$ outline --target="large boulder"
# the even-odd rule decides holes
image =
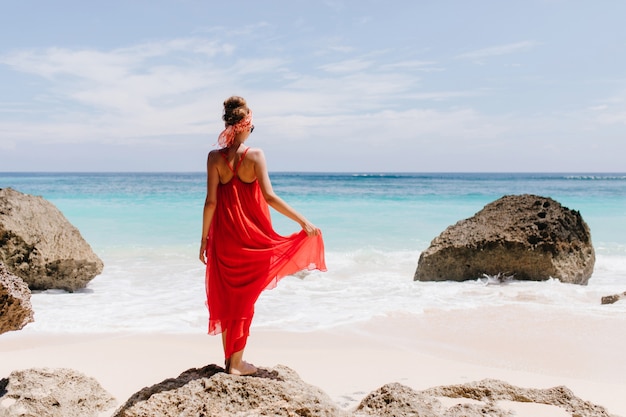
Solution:
[[[66,290],[71,292],[85,287],[89,281],[102,272],[103,263],[83,238],[77,228],[72,225],[54,205],[41,197],[24,194],[10,188],[0,189],[0,261],[4,262],[8,270],[25,281],[31,290],[43,290],[53,288]]]
[[[198,369],[190,369],[173,379],[168,379],[158,384],[143,389],[136,393],[115,413],[113,417],[145,417],[216,416],[224,417],[235,416],[276,416],[341,417],[347,413],[338,408],[327,395],[319,389],[303,382],[293,370],[280,365],[270,369],[260,368],[255,376],[242,377],[225,374],[222,368],[214,364]]]
[[[34,314],[30,300],[31,293],[26,283],[18,277],[10,273],[6,268],[2,262],[0,262],[0,334],[14,330],[20,330],[29,323],[34,322]]]
[[[472,217],[458,222],[441,233],[420,256],[413,280],[428,281],[454,280],[459,281],[475,279],[485,276],[511,276],[519,280],[544,280],[554,278],[567,283],[586,284],[592,274],[595,262],[595,255],[589,228],[578,211],[570,210],[551,198],[525,194],[505,196],[487,205]]]
[[[103,412],[112,408],[116,405],[115,399],[94,379],[71,369],[59,368],[55,369],[41,368],[13,371],[8,378],[0,380],[0,417],[24,417],[28,416],[47,417],[98,417]]]

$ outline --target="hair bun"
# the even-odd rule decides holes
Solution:
[[[247,103],[245,99],[239,96],[230,96],[224,103],[224,113],[222,118],[227,125],[233,125],[235,124],[247,116],[250,110],[247,106]]]

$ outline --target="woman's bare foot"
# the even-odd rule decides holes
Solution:
[[[230,364],[229,373],[233,375],[243,376],[255,374],[257,372],[257,368],[253,365],[244,361],[241,361],[237,364],[231,362]]]

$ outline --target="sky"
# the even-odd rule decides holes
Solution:
[[[517,1],[487,0],[249,0],[227,1],[173,0],[116,0],[98,1],[0,0],[0,171],[158,171],[201,172],[223,126],[221,105],[231,95],[244,96],[253,111],[255,128],[246,145],[263,148],[271,171],[344,172],[626,172],[626,1],[531,0]]]

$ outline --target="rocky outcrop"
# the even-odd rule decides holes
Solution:
[[[368,416],[385,417],[407,416],[434,417],[442,416],[445,410],[440,401],[433,397],[421,394],[411,388],[398,383],[391,383],[383,386],[367,395],[359,404],[354,413],[354,417],[364,417]]]
[[[255,376],[242,377],[225,374],[223,368],[216,365],[210,365],[187,370],[176,378],[171,378],[137,392],[113,413],[114,417],[246,416],[337,417],[511,417],[511,402],[543,404],[560,408],[576,417],[611,417],[606,409],[577,397],[567,388],[562,386],[545,389],[520,388],[502,381],[489,379],[464,384],[436,387],[421,391],[396,383],[387,384],[369,394],[352,410],[341,409],[320,389],[303,382],[293,370],[281,365],[268,369],[260,368]],[[9,378],[0,380],[0,417],[34,416],[43,417],[91,417],[111,413],[116,401],[94,380],[70,369],[31,369],[12,372]]]
[[[293,370],[280,365],[271,369],[260,369],[255,376],[241,377],[226,374],[220,366],[209,365],[203,368],[188,370],[176,378],[166,380],[153,386],[145,388],[135,394],[115,413],[114,417],[140,417],[218,416],[222,417],[237,416],[279,416],[340,417],[347,414],[337,407],[326,394],[319,389],[303,382]]]
[[[482,381],[456,385],[437,387],[422,391],[417,391],[397,383],[388,384],[371,393],[363,399],[355,411],[354,417],[387,417],[408,416],[431,417],[511,417],[510,411],[498,403],[503,400],[524,403],[544,404],[559,407],[576,417],[611,417],[606,409],[602,407],[576,397],[568,388],[560,386],[546,389],[536,389],[520,388],[498,380],[487,379]],[[440,400],[444,398],[467,399],[473,402],[461,402],[449,407],[444,406]]]
[[[612,304],[620,300],[625,299],[626,299],[626,292],[623,293],[601,297],[601,304]]]
[[[420,256],[413,280],[426,281],[454,280],[459,281],[475,279],[485,276],[511,276],[519,280],[544,280],[554,278],[567,283],[586,284],[592,274],[595,262],[595,252],[592,244],[590,231],[579,212],[564,207],[553,199],[529,194],[506,196],[487,205],[472,217],[458,222],[441,233]]]
[[[6,268],[2,262],[0,262],[0,334],[10,331],[21,329],[29,323],[34,322],[34,314],[30,300],[30,291],[27,285],[18,277],[10,273]]]
[[[116,403],[114,398],[106,391],[100,385],[96,380],[71,369],[57,369],[36,368],[12,372],[8,378],[0,380],[0,417],[24,417],[28,416],[49,417],[97,417],[102,412],[113,408]]]
[[[563,386],[544,389],[524,388],[514,386],[502,381],[491,379],[486,379],[481,381],[455,385],[436,387],[421,392],[421,394],[438,397],[461,398],[476,400],[497,408],[497,402],[504,400],[526,403],[546,404],[562,408],[573,416],[582,417],[607,417],[611,416],[605,408],[576,397],[571,390]]]
[[[71,292],[85,287],[89,281],[102,272],[103,264],[86,241],[82,237],[80,233],[63,215],[55,206],[41,197],[24,194],[10,188],[0,189],[0,261],[4,262],[8,270],[25,281],[31,290],[41,290],[53,288],[66,290]]]

